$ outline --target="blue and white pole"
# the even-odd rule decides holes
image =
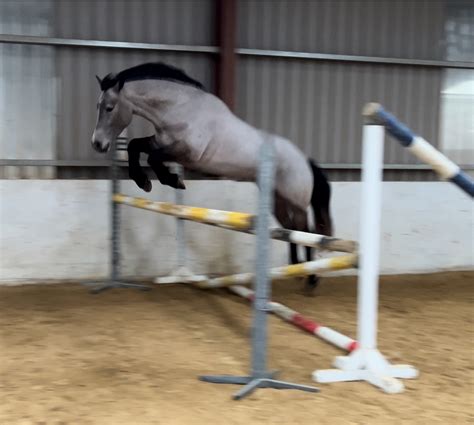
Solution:
[[[451,181],[469,195],[474,198],[474,180],[457,165],[436,149],[424,139],[413,132],[379,104],[375,103],[367,103],[362,114],[373,122],[384,126],[389,134],[400,142],[400,144],[413,153],[418,159],[427,164],[443,179]]]

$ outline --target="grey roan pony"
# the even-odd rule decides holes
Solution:
[[[241,181],[255,181],[258,164],[258,154],[260,145],[270,138],[274,142],[276,161],[275,203],[274,214],[283,227],[294,230],[309,231],[307,209],[312,205],[316,226],[316,233],[332,236],[332,224],[330,214],[330,186],[322,170],[289,141],[277,135],[270,135],[251,126],[234,115],[220,99],[204,90],[202,85],[177,68],[161,63],[149,63],[127,69],[117,74],[109,74],[101,80],[97,77],[102,92],[99,99],[97,124],[92,137],[92,145],[98,152],[106,152],[117,137],[131,122],[133,115],[141,116],[153,124],[155,135],[131,140],[128,147],[129,159],[129,174],[139,187],[148,192],[153,185],[139,164],[140,152],[148,154],[148,162],[162,184],[184,189],[184,185],[177,175],[170,172],[164,162],[178,162],[186,168],[213,175]],[[293,243],[290,247],[290,258],[292,263],[298,263],[297,247]],[[316,287],[317,277],[311,276],[308,280],[309,287]],[[311,260],[311,248],[306,248],[307,259]]]

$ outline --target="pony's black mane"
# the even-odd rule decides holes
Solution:
[[[198,88],[204,90],[203,85],[190,77],[181,70],[175,67],[162,63],[147,63],[126,69],[117,74],[109,74],[101,80],[100,86],[102,91],[105,91],[119,83],[119,91],[127,81],[133,81],[151,79],[156,79],[174,81],[190,85]]]

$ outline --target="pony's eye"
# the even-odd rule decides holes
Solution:
[[[108,106],[107,108],[106,106],[106,111],[109,112],[113,111],[114,107],[112,106]]]

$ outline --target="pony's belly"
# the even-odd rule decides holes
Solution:
[[[235,164],[234,162],[220,162],[198,163],[190,165],[193,170],[237,181],[256,181],[256,167],[242,164]]]

